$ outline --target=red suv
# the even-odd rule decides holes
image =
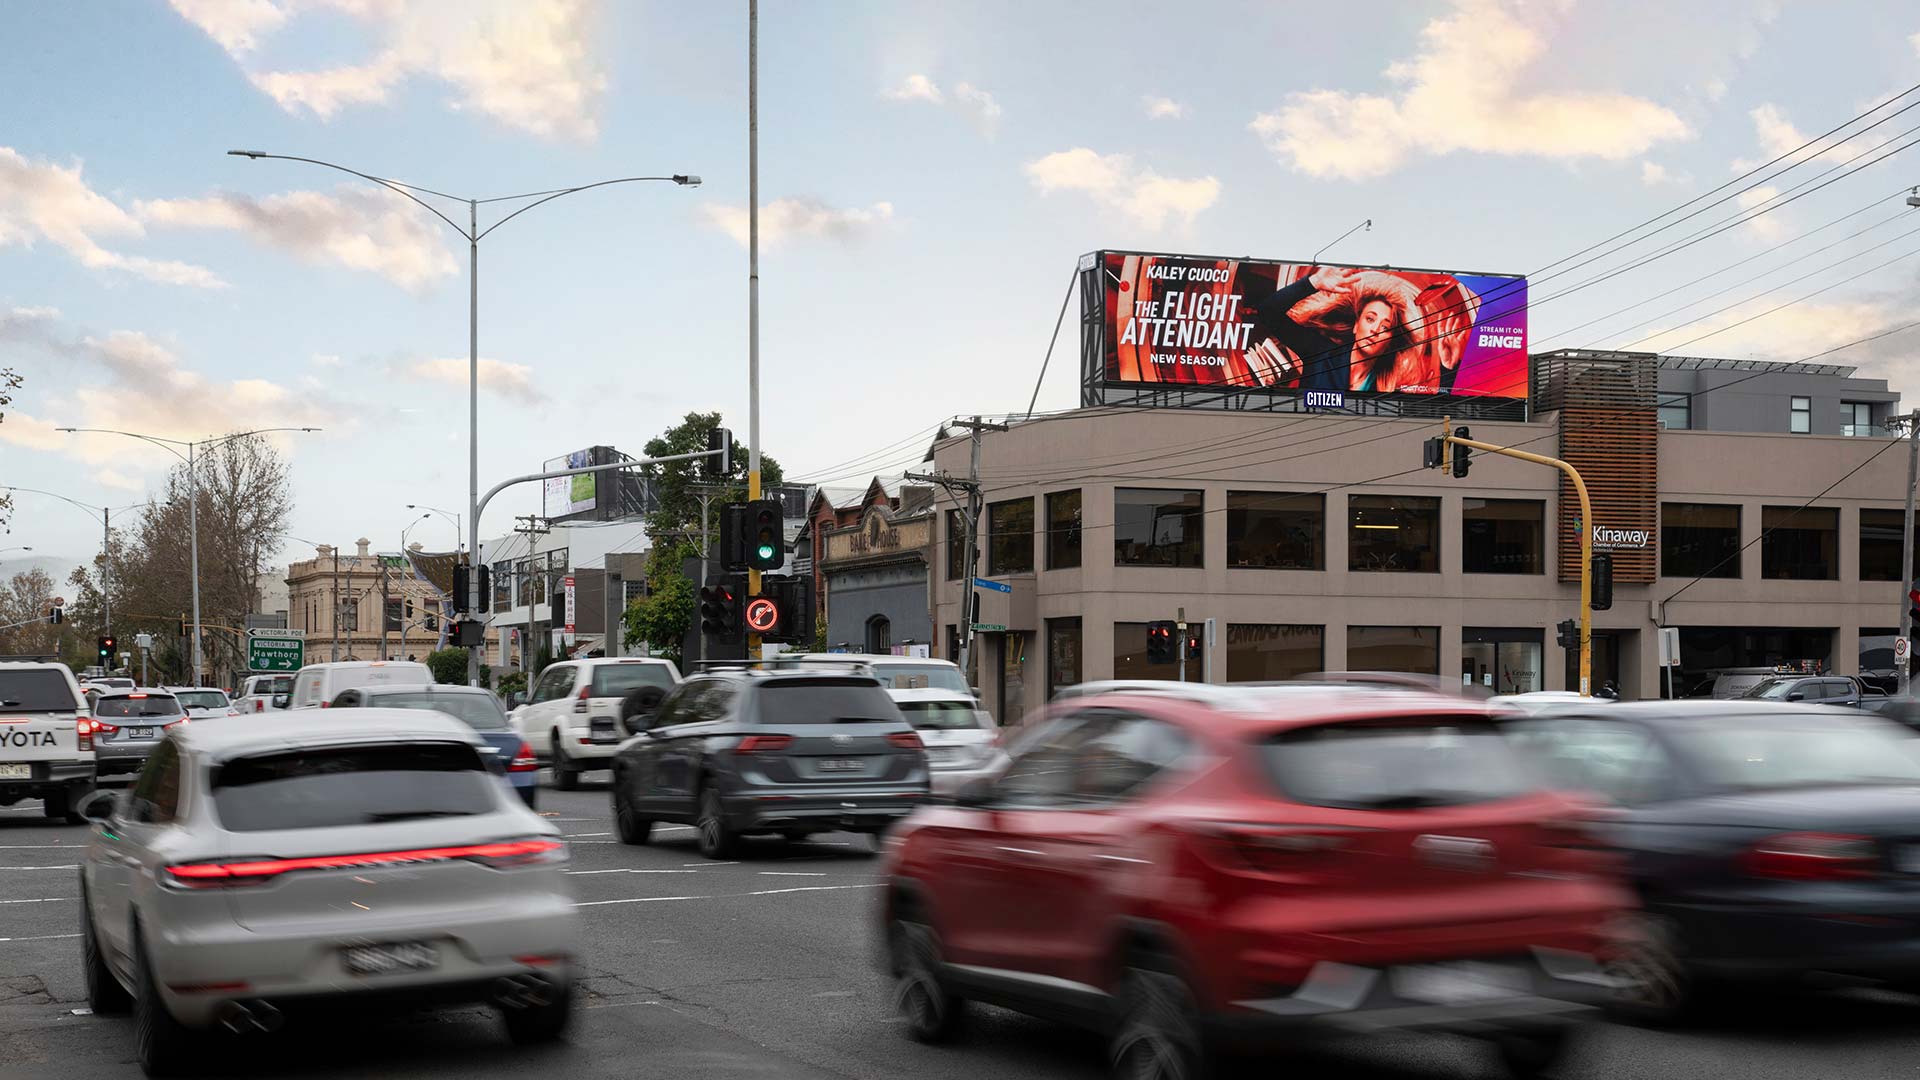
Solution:
[[[1110,1032],[1117,1076],[1198,1077],[1215,1049],[1256,1049],[1316,1030],[1451,1029],[1490,1037],[1515,1075],[1535,1075],[1555,1062],[1571,1022],[1587,1015],[1608,984],[1598,962],[1610,928],[1630,902],[1581,823],[1581,803],[1537,788],[1482,708],[1457,698],[1395,690],[1305,685],[1108,694],[1070,701],[1022,741],[1000,779],[966,788],[952,804],[922,808],[889,842],[884,913],[888,964],[911,1035],[929,1043],[953,1036],[971,998]]]

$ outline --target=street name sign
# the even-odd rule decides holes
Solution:
[[[304,642],[301,637],[286,635],[284,631],[256,631],[249,632],[248,647],[248,668],[254,671],[296,671],[304,665]]]

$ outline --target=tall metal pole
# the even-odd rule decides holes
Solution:
[[[479,524],[477,395],[478,391],[477,320],[478,239],[477,220],[477,200],[469,200],[470,279],[470,462],[468,572],[468,596],[467,613],[469,619],[481,619],[479,580],[480,550],[477,532]],[[480,682],[481,654],[485,647],[484,636],[480,645],[468,649],[468,677],[470,686],[478,686]]]
[[[112,569],[111,564],[110,535],[110,509],[102,507],[103,529],[102,575],[103,633],[112,635],[111,601],[110,594]]]
[[[1902,581],[1908,587],[1902,592],[1909,593],[1913,590],[1915,526],[1915,497],[1916,475],[1920,470],[1920,408],[1907,416],[1909,449],[1909,456],[1903,522],[1902,559]],[[1908,641],[1911,650],[1912,618],[1913,602],[1910,595],[1902,595],[1899,637]],[[1908,658],[1897,665],[1897,693],[1902,696],[1909,694],[1912,659],[1910,651]]]
[[[982,681],[972,668],[974,647],[974,599],[976,592],[974,584],[977,568],[979,521],[981,510],[981,496],[978,482],[981,451],[981,417],[975,416],[970,432],[969,488],[966,515],[966,546],[962,598],[962,644],[959,663],[964,677],[969,678],[969,685],[978,686]]]
[[[340,642],[339,625],[341,612],[339,590],[339,563],[338,544],[331,545],[332,573],[332,612],[330,620],[330,660],[337,662],[339,658],[339,648]]]
[[[759,396],[759,316],[757,124],[757,0],[748,0],[749,32],[749,426],[748,498],[757,501],[761,496],[760,405]],[[748,570],[748,597],[756,597],[761,593],[761,573],[757,570]],[[756,659],[761,647],[761,635],[749,632],[746,645],[747,659]]]
[[[197,545],[197,514],[198,488],[197,469],[195,465],[196,444],[190,441],[187,445],[190,495],[190,571],[192,598],[193,630],[191,654],[194,671],[192,686],[202,686],[202,630]]]

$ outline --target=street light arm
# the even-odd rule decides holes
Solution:
[[[437,209],[411,193],[409,189],[461,202],[470,201],[453,195],[371,175],[327,161],[303,157],[275,154],[258,151],[230,150],[227,155],[245,157],[256,160],[263,159],[283,160],[313,164],[349,174],[383,186],[413,201],[444,221],[464,238],[477,242],[476,237]]]
[[[103,429],[68,427],[62,427],[55,430],[67,433],[95,433],[114,434],[146,441],[167,450],[184,463],[189,459],[170,444],[191,446],[191,443],[111,429]]]
[[[87,511],[91,514],[98,514],[103,512],[106,508],[89,504],[49,491],[13,485],[0,485],[0,490],[17,491],[38,494],[58,499]],[[141,504],[131,504],[136,506]]]
[[[543,193],[530,193],[544,196],[508,215],[479,233],[474,239],[476,243],[496,229],[529,210],[563,196],[581,191],[617,184],[646,181],[672,182],[684,186],[692,186],[698,183],[697,178],[682,176],[637,176],[609,180]],[[508,198],[524,198],[532,195],[505,197]]]

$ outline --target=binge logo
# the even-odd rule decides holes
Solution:
[[[1308,390],[1304,395],[1304,406],[1309,409],[1344,409],[1344,393],[1339,391]]]

